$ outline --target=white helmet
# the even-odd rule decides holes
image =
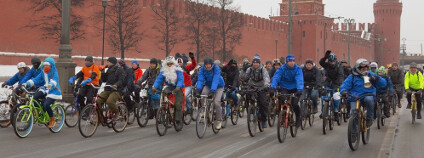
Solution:
[[[23,62],[19,62],[17,65],[18,70],[20,68],[22,68],[26,67],[26,64]]]

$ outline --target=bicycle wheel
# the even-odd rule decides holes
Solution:
[[[226,109],[228,109],[224,106],[222,106],[221,110],[222,108],[222,116],[221,114],[222,118],[222,124],[221,128],[225,128],[226,127],[228,116],[227,118],[226,112],[227,114]]]
[[[276,107],[275,103],[271,102],[269,106],[270,106],[269,109],[270,109],[268,115],[268,125],[271,127],[273,127],[275,123],[275,121],[278,116],[277,112],[276,111]]]
[[[15,119],[14,119],[16,115],[19,110],[19,107],[23,105],[24,104],[18,104],[14,106],[13,107],[13,108],[11,112],[10,113],[10,119],[12,120],[11,123],[13,127],[15,124]]]
[[[168,127],[168,125],[170,122],[170,118],[169,118],[167,109],[163,106],[162,106],[157,110],[156,117],[156,129],[159,136],[161,136],[165,135]]]
[[[234,106],[232,106],[231,109],[230,114],[231,112],[230,116],[231,114],[230,118],[231,116],[231,121],[233,125],[237,125],[238,121],[238,117],[239,119],[238,114],[239,109],[238,109]]]
[[[351,150],[353,151],[357,150],[359,146],[360,136],[360,125],[359,118],[357,116],[353,116],[349,119],[348,128],[348,143]]]
[[[286,112],[285,108],[284,110],[282,109],[279,114],[278,118],[277,131],[277,136],[280,143],[283,143],[285,140],[287,135],[288,129],[288,119],[286,119]]]
[[[82,109],[78,118],[78,124],[79,130],[81,135],[86,138],[90,137],[95,133],[97,128],[99,124],[99,117],[96,106],[92,104],[88,104],[90,105],[87,105]]]
[[[137,111],[135,104],[136,104],[135,101],[132,101],[132,110],[128,109],[127,108],[128,112],[128,125],[129,125],[133,124],[136,118],[136,109]]]
[[[15,122],[14,131],[16,135],[20,138],[24,138],[28,136],[30,133],[33,127],[34,121],[34,117],[31,112],[30,108],[26,107],[26,108],[21,109],[17,112],[15,117],[14,118]]]
[[[411,110],[412,118],[412,124],[416,123],[415,122],[416,114],[416,110],[414,109]]]
[[[256,117],[258,128],[260,132],[263,132],[264,130],[262,126],[261,119],[262,119],[259,109],[259,107],[257,107],[256,110]]]
[[[380,129],[381,128],[381,124],[380,120],[382,119],[381,114],[381,103],[377,103],[376,115],[377,123],[377,128]]]
[[[302,101],[301,108],[301,113],[302,117],[301,128],[303,131],[306,127],[306,125],[308,121],[307,118],[308,120],[308,115],[309,109],[306,101]]]
[[[217,130],[215,125],[216,119],[216,113],[215,108],[212,107],[214,107],[213,103],[208,103],[212,105],[208,105],[210,106],[209,112],[209,116],[211,116],[212,124],[212,129],[214,133],[215,134],[216,134],[220,131],[218,130]]]
[[[127,108],[125,104],[121,102],[121,103],[118,104],[117,103],[119,112],[118,110],[119,119],[117,121],[113,121],[112,127],[113,129],[116,133],[120,133],[120,132],[124,131],[128,123],[129,116]]]
[[[396,112],[396,107],[398,103],[398,97],[396,93],[392,96],[392,106],[391,107],[392,111],[392,115],[394,115]]]
[[[53,113],[53,117],[54,117],[56,121],[55,125],[51,128],[48,129],[53,133],[59,133],[65,123],[66,118],[65,111],[62,106],[62,105],[56,103],[51,106]]]
[[[323,111],[322,116],[323,124],[322,122],[323,128],[322,127],[323,131],[324,136],[325,135],[327,134],[327,129],[328,131],[327,127],[328,121],[327,122],[328,115],[327,117],[328,109],[327,111],[328,107],[328,102],[325,101],[324,104],[323,108],[325,108],[321,111]]]
[[[313,108],[313,104],[311,100],[308,101],[309,109],[310,110],[309,113],[308,118],[310,127],[312,127],[314,122],[315,117],[314,119]]]
[[[12,121],[12,117],[11,117],[10,113],[13,108],[9,103],[7,100],[3,100],[5,101],[0,101],[0,118],[3,118],[1,119],[0,120],[0,126],[1,128],[5,128],[9,126],[10,125]]]
[[[334,111],[329,108],[328,115],[328,117],[329,129],[332,130],[334,129],[334,121],[335,117],[334,116]]]
[[[290,132],[292,137],[296,137],[297,133],[297,129],[298,129],[295,124],[296,120],[294,119],[295,113],[291,112],[290,117],[289,115],[290,128]]]
[[[78,118],[79,116],[80,110],[75,107],[75,105],[70,105],[65,108],[66,117],[65,122],[65,123],[67,127],[72,128],[76,126],[78,122]]]
[[[257,129],[256,130],[257,126],[257,117],[256,119],[257,115],[255,114],[256,110],[255,112],[255,107],[253,105],[248,108],[247,122],[248,126],[248,130],[251,137],[254,137],[256,135]]]
[[[242,118],[243,118],[246,107],[245,106],[245,101],[243,100],[239,102],[240,108],[239,113],[239,117]]]
[[[140,127],[146,127],[146,126],[148,122],[149,118],[147,118],[148,110],[148,108],[146,102],[142,102],[141,106],[138,108],[136,108],[136,114],[137,122]],[[153,115],[153,113],[150,114]]]
[[[188,113],[187,108],[186,106],[184,109],[184,112],[183,121],[185,125],[189,125],[191,123],[193,115],[193,113]]]
[[[362,140],[363,144],[368,144],[369,142],[370,132],[370,128],[366,128],[368,129],[364,132],[360,132],[362,133]],[[365,126],[365,121],[363,122],[364,124]]]
[[[207,125],[208,123],[206,117],[207,114],[206,109],[205,107],[201,107],[198,111],[196,118],[196,133],[199,139],[203,138],[204,134],[205,134]]]
[[[199,109],[199,105],[198,101],[193,101],[192,104],[192,121],[196,121],[197,118],[197,114]],[[196,117],[193,116],[193,114],[196,114]]]

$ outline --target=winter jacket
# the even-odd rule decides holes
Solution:
[[[257,89],[262,88],[269,87],[270,83],[270,80],[267,69],[262,67],[255,69],[253,67],[249,67],[246,72],[242,77],[243,80],[247,82],[249,86],[254,88]]]
[[[239,71],[237,66],[233,67],[230,65],[232,65],[231,61],[227,66],[224,67],[222,71],[223,73],[223,77],[225,81],[225,85],[234,87],[238,87],[239,85]]]
[[[343,66],[338,62],[335,63],[335,65],[333,65],[325,61],[327,59],[325,58],[321,58],[319,62],[321,66],[325,69],[326,75],[325,86],[339,87],[343,82],[344,78],[344,73]]]
[[[321,74],[317,67],[315,65],[311,70],[307,70],[307,68],[306,67],[302,68],[303,73],[304,85],[305,86],[313,87],[317,88],[321,86]]]
[[[394,85],[402,85],[403,88],[404,80],[404,75],[402,71],[403,70],[397,69],[398,70],[389,69],[388,72],[388,76],[390,76],[390,78],[392,81]]]
[[[136,82],[142,77],[143,73],[143,72],[138,66],[137,69],[134,70],[133,68],[133,71],[135,76],[134,83],[138,83]]]
[[[192,86],[192,82],[190,74],[191,71],[195,69],[197,64],[195,58],[193,58],[191,59],[192,63],[189,65],[185,65],[183,66],[184,84],[186,86]]]
[[[342,80],[344,80],[351,74],[351,70],[348,69],[348,67],[343,67],[344,75],[344,79]]]
[[[27,81],[36,77],[41,73],[42,73],[44,65],[43,66],[43,62],[41,62],[40,67],[39,65],[38,69],[34,69],[34,67],[33,67],[27,72],[25,76],[21,81],[19,84],[26,83]]]
[[[119,88],[116,89],[121,92],[123,91],[125,84],[125,76],[126,76],[124,71],[119,64],[112,65],[114,66],[109,67],[106,73],[102,73],[101,77],[101,81],[111,86],[115,85]],[[109,87],[105,87],[105,90],[109,91],[113,91],[114,90]]]
[[[274,68],[276,67],[272,67],[270,71],[269,72],[270,79],[272,80],[273,77],[277,69]]]
[[[275,73],[272,80],[271,86],[274,90],[278,86],[285,89],[291,90],[295,89],[302,92],[304,84],[302,70],[298,65],[294,65],[294,67],[290,67],[286,64],[285,64],[279,68]]]
[[[98,66],[94,64],[93,64],[89,67],[85,66],[76,74],[76,78],[83,78],[83,80],[88,80],[86,79],[91,78],[92,82],[91,83],[87,83],[87,85],[91,85],[92,84],[96,86],[100,85],[99,84],[100,75],[100,71]]]
[[[384,76],[379,76],[385,79],[387,83],[388,84],[384,87],[377,87],[377,94],[387,94],[388,91],[391,95],[393,92],[393,85],[391,81],[389,76],[387,75],[382,75]]]
[[[415,90],[422,89],[423,89],[423,76],[421,72],[417,71],[417,73],[413,74],[408,71],[405,75],[404,83],[405,89],[406,90],[408,90],[410,88]]]
[[[34,86],[34,85],[38,87],[44,86],[44,88],[40,90],[46,93],[47,93],[47,98],[58,100],[62,99],[62,96],[59,83],[59,77],[58,72],[55,66],[55,62],[53,58],[50,57],[46,58],[44,62],[46,62],[50,63],[50,67],[51,67],[50,71],[46,74],[44,71],[34,78],[29,80],[26,82],[28,87]],[[48,90],[47,88],[48,84],[49,85],[53,86]]]
[[[124,87],[127,88],[128,91],[132,92],[134,89],[134,85],[135,75],[133,70],[128,65],[124,65],[123,68],[123,69],[125,73],[125,77],[124,81],[125,81]]]
[[[364,94],[371,94],[369,93],[376,95],[376,87],[379,88],[385,88],[387,84],[386,80],[383,78],[379,76],[374,73],[370,72],[369,75],[370,76],[378,76],[379,78],[378,82],[375,83],[371,82],[373,86],[366,88],[364,86],[364,80],[362,76],[357,76],[352,74],[348,76],[341,86],[340,88],[340,92],[349,91],[347,92],[356,97],[360,96]],[[349,102],[353,102],[356,101],[352,98],[349,98],[348,100]]]
[[[22,73],[17,72],[19,73],[17,73],[11,78],[7,81],[5,83],[8,85],[14,85],[16,83],[22,83],[22,81],[27,73],[30,69],[28,67],[24,67],[24,72]]]
[[[204,85],[210,88],[211,91],[215,93],[218,88],[223,88],[225,85],[225,83],[222,76],[221,75],[221,71],[219,67],[219,66],[214,64],[212,68],[208,72],[204,66],[201,67],[199,71],[197,83],[196,88],[197,90],[201,90],[203,86]]]
[[[160,72],[161,67],[160,66],[158,63],[157,66],[153,69],[150,68],[146,69],[142,76],[137,82],[137,83],[135,84],[140,85],[147,80],[147,83],[149,87],[153,86],[154,83],[156,79]]]
[[[175,89],[176,87],[180,87],[181,89],[185,87],[184,84],[184,78],[183,71],[178,65],[176,70],[177,76],[176,84],[169,83],[166,81],[166,77],[162,74],[164,73],[162,69],[161,71],[153,85],[156,89],[159,89],[160,85],[161,87],[164,82],[165,82],[166,85],[170,87],[172,88],[170,89]]]

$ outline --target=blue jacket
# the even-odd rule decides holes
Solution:
[[[223,78],[221,75],[221,71],[218,65],[214,64],[211,70],[208,71],[204,66],[201,67],[198,74],[196,90],[201,90],[203,86],[204,85],[210,88],[211,92],[217,92],[215,91],[219,88],[223,88],[225,85],[225,83]]]
[[[389,76],[385,75],[384,76],[380,76],[385,79],[387,83],[387,86],[383,87],[378,87],[377,90],[377,94],[387,94],[389,88],[389,92],[392,93],[393,93],[393,85]]]
[[[387,83],[385,79],[375,74],[376,73],[369,72],[369,75],[376,76],[377,76],[380,78],[377,83],[372,83],[372,85],[374,85],[369,88],[365,88],[364,85],[364,79],[360,76],[356,76],[352,74],[347,77],[340,88],[340,92],[347,91],[352,95],[356,97],[361,96],[359,95],[367,94],[371,93],[375,95],[376,93],[376,88],[386,87]],[[349,97],[349,101],[355,101],[354,99],[350,98]]]
[[[173,89],[175,89],[177,87],[184,88],[184,78],[182,69],[178,66],[177,66],[178,68],[176,72],[177,74],[177,78],[176,85],[168,83],[166,80],[165,76],[163,75],[163,71],[161,70],[160,74],[159,74],[154,83],[153,86],[154,87],[157,89],[162,86],[162,85],[165,81],[165,84]]]
[[[11,78],[8,81],[4,82],[8,85],[13,85],[18,82],[18,83],[22,83],[22,81],[27,73],[29,72],[28,69],[30,68],[26,67],[23,69],[25,69],[24,73],[21,75],[19,72],[17,73]]]
[[[45,86],[41,91],[46,92],[47,94],[46,98],[51,98],[57,100],[63,99],[62,98],[61,92],[60,90],[59,81],[58,72],[55,66],[55,62],[53,58],[49,57],[47,58],[46,58],[44,62],[48,62],[52,65],[50,65],[51,69],[48,73],[45,73],[44,71],[34,78],[26,82],[29,87],[34,85],[38,87]],[[52,85],[52,88],[49,90],[46,89],[48,84]]]
[[[302,92],[304,84],[303,75],[302,69],[297,65],[294,65],[294,67],[290,67],[286,64],[285,64],[279,68],[275,73],[272,79],[271,88],[274,89],[278,87],[276,86],[280,86],[280,88],[291,90],[295,89]]]
[[[21,80],[19,84],[26,83],[27,81],[36,77],[41,73],[43,72],[43,68],[44,66],[42,61],[40,65],[38,68],[39,69],[34,69],[34,67],[33,67],[26,73],[25,77]]]

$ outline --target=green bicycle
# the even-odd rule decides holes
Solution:
[[[18,111],[14,117],[15,124],[14,129],[15,134],[20,138],[24,138],[29,135],[35,123],[42,124],[48,126],[49,121],[49,117],[48,112],[44,111],[40,103],[33,99],[33,95],[40,90],[41,86],[36,92],[29,92],[23,87],[21,88],[28,94],[30,94],[29,102],[26,104],[18,104]],[[65,118],[65,114],[64,110],[63,105],[54,102],[51,106],[56,123],[53,127],[48,129],[53,133],[59,133],[62,128],[64,124]]]

